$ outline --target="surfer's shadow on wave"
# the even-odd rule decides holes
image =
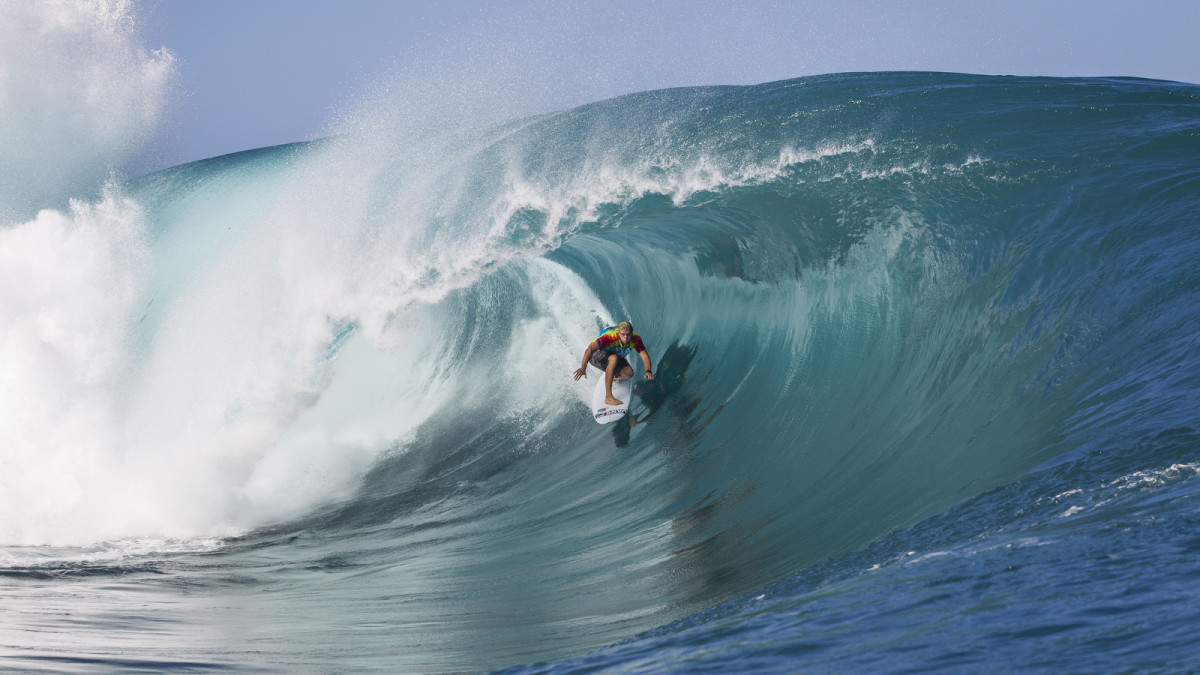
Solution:
[[[670,345],[659,360],[654,379],[635,382],[632,389],[637,398],[631,401],[630,414],[613,424],[612,433],[616,447],[620,448],[628,445],[633,427],[648,421],[682,386],[687,371],[696,356],[697,348],[676,342]],[[634,400],[641,410],[634,412],[633,407]]]

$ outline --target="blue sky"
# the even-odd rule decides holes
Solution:
[[[439,90],[474,88],[506,114],[545,112],[633,91],[704,84],[746,84],[833,72],[896,70],[928,70],[999,74],[1070,76],[1120,75],[1200,82],[1200,1],[1012,0],[1000,2],[850,0],[846,2],[581,1],[577,2],[406,2],[399,0],[143,0],[138,9],[146,48],[168,47],[177,57],[180,88],[154,164],[164,166],[235,151],[318,137],[330,132],[340,115],[364,98],[402,82],[415,96],[439,96]]]

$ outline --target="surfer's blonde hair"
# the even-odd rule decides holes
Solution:
[[[627,321],[623,321],[618,326],[618,332],[621,332],[623,330],[628,329],[631,334],[633,331],[633,327],[631,323]]]

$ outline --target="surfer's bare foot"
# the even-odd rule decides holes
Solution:
[[[606,405],[619,405],[623,403],[623,402],[619,400],[612,396],[606,396]]]

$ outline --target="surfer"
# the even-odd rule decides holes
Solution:
[[[622,322],[616,327],[609,328],[588,345],[583,358],[581,367],[574,372],[574,380],[587,377],[586,369],[589,363],[596,368],[605,372],[606,400],[607,405],[618,405],[623,403],[612,395],[612,382],[632,378],[633,370],[626,357],[635,351],[639,354],[645,367],[644,378],[654,380],[650,358],[639,335],[634,332],[630,322]]]

